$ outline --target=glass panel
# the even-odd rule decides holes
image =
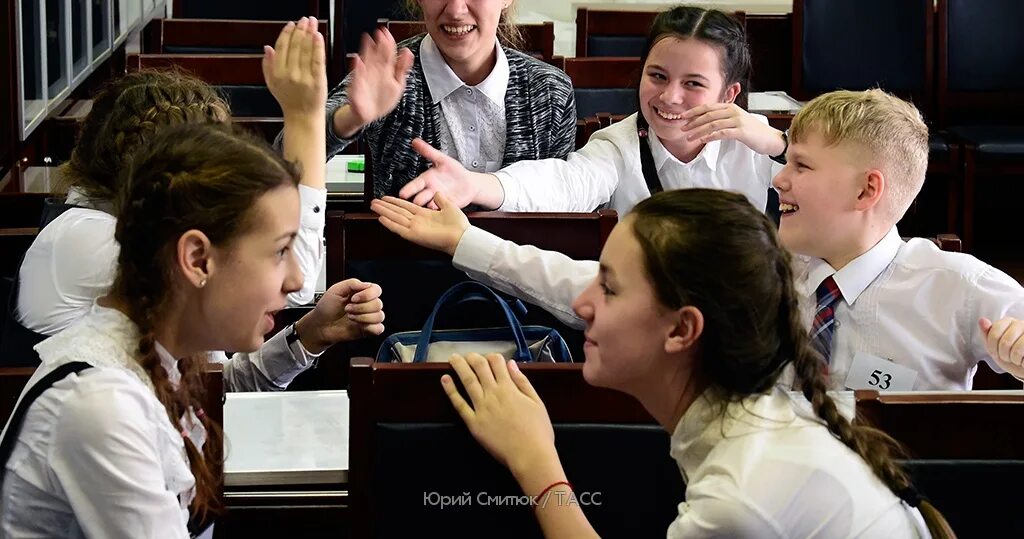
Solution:
[[[108,14],[109,10],[109,0],[91,0],[92,37],[91,40],[93,51],[93,59],[97,58],[109,49],[110,43],[109,36],[110,30]]]
[[[27,126],[44,112],[46,104],[46,93],[43,82],[42,61],[42,34],[40,4],[37,0],[19,0],[21,11],[21,28],[20,37],[22,52],[21,67],[22,71],[23,127]]]
[[[72,69],[73,77],[76,77],[84,71],[89,65],[88,42],[87,30],[88,20],[86,16],[88,9],[88,5],[89,0],[71,0],[71,12],[72,34],[71,38],[72,54]]]
[[[113,12],[113,26],[114,42],[125,32],[125,27],[122,23],[123,12],[122,7],[123,0],[112,0]]]
[[[64,0],[46,0],[45,7],[46,17],[46,45],[48,93],[48,98],[52,99],[67,87],[66,64],[67,37],[65,29],[65,20],[66,14]]]

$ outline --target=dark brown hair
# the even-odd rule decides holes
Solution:
[[[195,229],[204,233],[215,246],[228,246],[250,228],[257,217],[253,209],[261,195],[283,186],[297,187],[299,176],[297,170],[261,141],[232,132],[230,126],[215,124],[187,124],[160,129],[137,152],[122,181],[124,192],[115,234],[120,250],[117,273],[111,292],[115,300],[123,304],[140,331],[137,360],[149,374],[159,400],[166,408],[169,420],[177,427],[180,417],[190,408],[201,410],[204,387],[200,377],[208,358],[206,354],[181,359],[177,365],[183,377],[176,391],[171,384],[154,347],[156,331],[171,300],[176,243],[184,232]],[[196,496],[192,506],[192,517],[203,520],[209,511],[218,509],[221,478],[218,473],[222,459],[219,426],[200,413],[203,424],[211,434],[201,452],[186,438],[185,446],[196,483]]]
[[[717,49],[719,54],[724,83],[723,89],[737,82],[741,84],[741,90],[734,101],[745,107],[752,61],[744,25],[734,17],[722,11],[691,6],[677,6],[657,15],[649,32],[640,60],[641,70],[645,64],[650,52],[656,43],[669,36],[684,39],[695,38]],[[638,127],[646,129],[648,122],[641,112],[638,116]]]
[[[845,419],[828,393],[822,358],[810,346],[807,328],[800,318],[789,253],[780,246],[774,224],[740,194],[710,189],[687,189],[662,192],[637,204],[627,218],[644,253],[644,266],[660,303],[674,310],[689,305],[700,309],[706,322],[700,339],[701,373],[725,401],[735,401],[771,390],[785,367],[792,363],[798,386],[831,433],[866,461],[878,477],[899,497],[917,503],[907,474],[894,459],[902,456],[902,448],[890,436],[876,429]],[[955,537],[943,517],[926,501],[919,505],[934,538]]]
[[[190,123],[227,122],[230,118],[230,109],[211,86],[200,80],[177,71],[142,70],[130,73],[113,81],[97,94],[91,110],[83,122],[70,160],[59,168],[63,187],[76,187],[90,198],[115,202],[115,208],[119,206],[115,198],[119,191],[118,183],[121,173],[136,151],[148,142],[160,126]]]

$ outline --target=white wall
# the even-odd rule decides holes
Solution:
[[[567,57],[575,55],[575,18],[577,8],[585,6],[613,9],[661,10],[681,3],[711,7],[732,11],[742,10],[750,14],[770,14],[789,13],[792,8],[792,0],[691,0],[683,2],[676,0],[517,0],[517,21],[525,23],[548,21],[554,21],[556,34],[555,53]]]

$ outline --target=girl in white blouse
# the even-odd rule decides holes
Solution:
[[[602,252],[598,275],[575,299],[572,310],[586,323],[583,374],[588,383],[629,393],[671,434],[671,452],[687,483],[686,499],[667,531],[668,538],[884,537],[893,539],[953,536],[941,515],[916,495],[905,472],[895,463],[894,441],[882,432],[847,421],[827,393],[821,358],[810,348],[806,328],[801,321],[789,254],[780,247],[774,226],[740,195],[719,190],[691,189],[665,192],[640,202],[613,230]],[[552,427],[542,401],[517,366],[501,357],[472,355],[450,359],[468,399],[462,397],[451,376],[442,376],[441,384],[476,439],[512,472],[526,495],[537,496],[536,514],[547,538],[597,537],[578,504],[557,503],[570,498],[571,488],[556,451]],[[402,201],[374,205],[386,227],[413,241],[453,254],[470,228],[462,213],[438,196],[439,213]],[[795,399],[777,385],[781,372],[791,364],[806,401]],[[590,262],[576,262],[581,274],[592,275]]]
[[[749,76],[751,62],[743,24],[721,11],[681,5],[656,16],[642,58],[643,69],[639,82],[639,112],[594,134],[586,146],[562,160],[521,161],[490,175],[472,172],[419,140],[412,145],[435,165],[400,190],[399,196],[427,206],[438,189],[461,208],[471,203],[504,211],[591,211],[606,203],[622,217],[638,202],[658,191],[699,186],[742,192],[755,207],[765,210],[772,178],[782,168],[769,155],[781,160],[786,148],[784,133],[769,126],[765,117],[751,114],[734,104]]]
[[[260,141],[233,133],[223,124],[185,124],[161,129],[134,155],[114,236],[120,246],[114,283],[82,319],[37,346],[42,363],[28,384],[26,392],[48,374],[80,361],[91,367],[60,379],[28,406],[20,429],[8,426],[3,438],[17,437],[4,467],[0,504],[0,537],[189,538],[188,521],[200,522],[217,510],[222,452],[218,427],[201,409],[203,387],[199,377],[209,359],[206,350],[256,351],[274,324],[273,314],[287,305],[287,295],[302,287],[303,273],[292,249],[301,228],[298,169]],[[311,22],[290,23],[264,61],[274,95],[290,94],[297,86],[315,87],[317,74],[323,72],[324,41]],[[328,298],[342,314],[335,330],[350,336],[382,330],[379,303],[368,313],[350,310],[368,290],[348,282],[348,298]],[[307,109],[319,118],[320,100],[311,99]]]

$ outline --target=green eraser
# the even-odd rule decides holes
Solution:
[[[365,164],[364,159],[359,159],[347,162],[347,170],[350,172],[364,172],[365,168]]]

